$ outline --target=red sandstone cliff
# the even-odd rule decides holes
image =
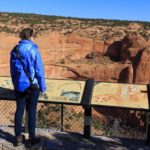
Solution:
[[[149,66],[149,49],[150,43],[148,39],[144,39],[140,33],[146,32],[142,26],[135,23],[131,23],[127,26],[116,26],[112,27],[105,25],[95,25],[93,26],[87,24],[83,21],[75,20],[67,20],[59,19],[55,21],[55,25],[51,23],[43,24],[38,24],[32,25],[34,29],[39,32],[34,40],[39,46],[43,59],[45,69],[46,73],[46,77],[53,78],[62,78],[85,79],[92,78],[98,80],[115,82],[138,83],[145,83],[149,82],[150,78],[148,66]],[[1,53],[0,58],[0,75],[6,76],[10,75],[9,71],[9,67],[10,51],[14,45],[18,42],[19,38],[18,38],[17,34],[10,33],[0,32],[0,49]],[[27,26],[30,23],[23,24],[20,22],[18,22],[18,26],[12,25],[13,20],[11,20],[5,24],[7,28],[18,31],[22,28]],[[4,23],[0,23],[0,28],[5,27]],[[39,31],[45,27],[45,31],[41,32]],[[150,30],[147,29],[147,36],[150,32]],[[5,15],[7,18],[8,16],[6,13]],[[21,17],[20,20],[24,21]],[[50,26],[48,29],[48,24]],[[63,26],[60,24],[63,23]]]

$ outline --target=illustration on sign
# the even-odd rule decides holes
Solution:
[[[48,101],[66,102],[76,103],[80,103],[82,98],[83,93],[85,85],[85,81],[66,80],[48,80],[47,78],[46,82],[47,86],[47,97]],[[40,99],[42,100],[46,100],[45,98],[43,99],[42,97]]]
[[[147,85],[131,84],[122,84],[112,83],[96,82],[94,86],[93,93],[92,97],[91,104],[96,105],[112,106],[121,107],[135,108],[144,109],[149,109],[148,99],[147,90]]]

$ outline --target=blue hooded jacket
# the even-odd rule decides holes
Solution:
[[[21,40],[18,44],[18,48],[20,55],[21,58],[25,66],[29,73],[31,78],[33,81],[33,83],[37,83],[41,92],[47,91],[46,90],[45,77],[44,73],[44,69],[41,56],[39,50],[38,51],[38,46],[31,41],[29,40]],[[30,85],[30,82],[26,74],[23,69],[23,67],[20,61],[16,56],[16,54],[12,49],[10,59],[10,71],[13,84],[14,88],[14,90],[22,92],[26,90]]]

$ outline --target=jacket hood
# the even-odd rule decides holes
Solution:
[[[38,46],[31,41],[29,40],[21,40],[20,42],[19,40],[18,49],[21,57],[23,58],[29,53],[31,53],[31,49],[34,48],[38,48]]]

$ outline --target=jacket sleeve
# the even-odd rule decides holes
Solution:
[[[37,49],[36,53],[35,64],[35,75],[38,81],[39,87],[41,92],[42,92],[46,91],[45,76],[44,68],[42,60],[41,55],[38,49]]]

